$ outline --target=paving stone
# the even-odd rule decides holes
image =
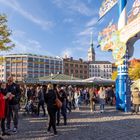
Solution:
[[[41,117],[23,116],[20,112],[20,116],[18,133],[9,137],[4,137],[5,140],[58,140],[140,140],[140,115],[132,115],[129,113],[120,112],[115,110],[115,107],[106,106],[106,110],[103,114],[98,111],[90,113],[89,107],[84,107],[80,109],[80,111],[76,110],[74,111],[70,114],[68,114],[68,124],[67,126],[63,126],[63,121],[61,121],[61,125],[57,127],[58,133],[57,137],[52,134],[54,133],[47,133],[48,118],[46,117],[43,118]],[[98,106],[97,109],[99,108]]]

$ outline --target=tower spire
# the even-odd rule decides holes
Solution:
[[[90,45],[92,49],[93,47],[93,32],[91,32],[91,36]]]
[[[91,38],[90,43],[90,47],[88,51],[88,61],[90,62],[94,62],[95,60],[95,51],[93,45],[94,45],[93,42],[93,32],[91,32]]]

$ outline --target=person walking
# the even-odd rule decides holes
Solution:
[[[140,102],[140,93],[138,88],[136,87],[135,87],[133,92],[132,90],[132,102],[133,106],[132,115],[134,113],[138,114],[139,110]]]
[[[106,90],[105,92],[105,87],[100,87],[100,89],[98,93],[99,94],[99,98],[100,108],[100,112],[103,113],[104,112],[105,100],[105,94]]]
[[[52,84],[48,84],[47,89],[47,93],[45,95],[45,101],[47,105],[47,108],[49,117],[49,121],[48,132],[50,132],[52,126],[54,133],[54,135],[57,135],[56,126],[56,115],[57,109],[55,105],[56,97],[56,93],[55,92]]]
[[[89,96],[90,100],[90,106],[91,112],[95,111],[95,107],[96,101],[97,100],[94,88],[90,88],[89,90],[89,94],[90,98]]]
[[[47,116],[46,115],[46,113],[44,105],[45,100],[44,97],[46,91],[44,87],[42,86],[41,86],[38,91],[38,101],[39,99],[38,104],[38,111],[37,115],[39,116],[40,112],[40,105],[42,107],[43,113],[43,117]]]
[[[20,89],[18,84],[17,86],[17,84],[13,82],[13,77],[11,76],[6,80],[8,80],[7,87],[7,92],[11,93],[10,99],[11,98],[9,101],[8,107],[7,122],[7,128],[9,132],[10,130],[11,119],[13,119],[14,126],[13,131],[15,133],[17,133],[18,123],[18,113],[19,109],[20,95]]]
[[[80,92],[78,88],[75,88],[74,95],[75,102],[75,106],[79,111],[79,102],[80,96]]]

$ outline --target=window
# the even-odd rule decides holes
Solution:
[[[27,71],[27,69],[25,68],[23,68],[23,72]]]
[[[24,57],[23,60],[27,60],[27,57]]]
[[[68,66],[68,63],[65,63],[65,66]]]
[[[31,78],[34,76],[32,74],[28,74],[28,77]]]
[[[40,64],[40,68],[44,68],[44,64]]]
[[[58,65],[59,63],[59,61],[55,61],[55,64]]]
[[[64,72],[69,73],[69,70],[67,69],[64,70],[66,71]]]
[[[85,74],[87,74],[87,71],[84,71]]]
[[[70,67],[73,67],[73,64],[70,64]]]
[[[39,65],[38,64],[34,64],[34,67],[37,68],[38,68]]]
[[[23,70],[21,68],[17,68],[17,72],[21,72]]]
[[[57,65],[54,67],[57,69],[59,69],[59,66]]]
[[[28,71],[31,72],[34,70],[31,68],[29,68]]]
[[[45,62],[48,63],[49,63],[49,59],[46,59]]]
[[[16,59],[18,60],[22,60],[22,58],[20,57],[18,58]]]
[[[33,67],[33,63],[28,63],[29,68],[30,67]]]
[[[12,67],[11,72],[16,72],[16,70],[17,69],[13,68]]]
[[[23,66],[27,66],[27,62],[26,64],[24,61]]]
[[[45,69],[45,73],[49,73],[49,69]]]
[[[75,67],[78,68],[78,64],[75,64]]]
[[[44,62],[44,59],[40,59],[40,62]]]
[[[80,65],[80,68],[83,68],[83,65]]]
[[[45,68],[49,68],[49,65],[45,65]]]
[[[87,68],[87,66],[84,66],[84,68]]]
[[[54,69],[54,65],[51,65],[50,68],[53,69]]]
[[[28,60],[29,61],[33,61],[33,58],[29,57]]]
[[[16,66],[16,63],[12,63],[12,66]]]
[[[39,71],[44,73],[44,69],[39,69],[41,70]]]
[[[22,66],[22,63],[17,63],[17,66]]]
[[[51,60],[50,63],[53,64],[54,64],[54,60]]]
[[[40,60],[38,58],[34,58],[34,61],[37,62]]]
[[[7,63],[6,66],[10,66],[10,63]]]
[[[38,78],[38,74],[34,74],[34,78]]]

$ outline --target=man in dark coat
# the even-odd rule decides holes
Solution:
[[[7,87],[7,92],[11,93],[11,97],[9,101],[8,108],[7,123],[7,129],[10,130],[10,125],[12,117],[13,119],[14,126],[13,131],[15,133],[17,133],[18,123],[18,113],[19,109],[20,95],[20,89],[18,84],[17,86],[17,84],[13,82],[13,77],[11,76],[6,80],[8,80]]]

